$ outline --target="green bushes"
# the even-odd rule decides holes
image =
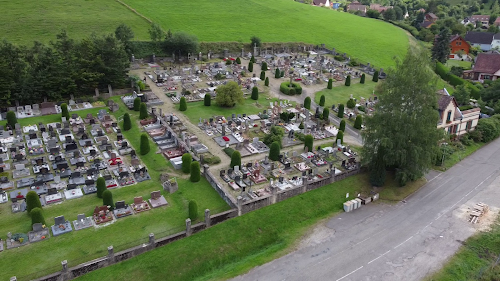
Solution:
[[[140,105],[140,109],[139,118],[142,120],[146,119],[150,116],[149,115],[147,111],[147,106],[146,104],[142,102]]]
[[[133,108],[134,111],[139,111],[140,109],[141,101],[142,100],[138,97],[134,99]]]
[[[213,155],[208,154],[203,156],[203,163],[209,164],[209,165],[213,164],[217,164],[221,163],[221,161],[220,157]]]
[[[333,80],[330,78],[328,81],[327,89],[332,89],[333,87]]]
[[[256,100],[258,100],[259,96],[259,94],[258,87],[254,86],[252,89],[251,99]]]
[[[373,82],[378,82],[379,77],[377,76],[379,76],[379,72],[377,71],[375,71],[372,79]]]
[[[300,84],[292,82],[292,87],[290,87],[290,82],[288,81],[280,84],[280,91],[284,94],[289,95],[293,95],[290,90],[293,89],[295,90],[295,94],[299,95],[302,94],[302,88],[300,85]]]
[[[248,70],[249,72],[253,72],[253,63],[251,60],[248,65]]]
[[[66,120],[69,120],[70,117],[67,104],[66,103],[62,103],[64,104],[61,104],[61,116],[66,118]]]
[[[276,68],[275,73],[275,78],[277,78],[277,79],[281,77],[281,73],[279,69],[280,68]]]
[[[7,124],[11,126],[12,129],[16,128],[15,127],[16,122],[17,124],[17,119],[16,115],[14,111],[8,111],[6,115],[7,123]]]
[[[179,110],[182,111],[186,111],[187,109],[187,102],[185,97],[181,97],[180,101]]]
[[[263,82],[264,81],[266,77],[265,75],[265,71],[261,71],[260,78]]]
[[[140,151],[141,155],[145,155],[149,153],[150,149],[150,145],[148,137],[149,136],[145,133],[143,133],[140,138]]]
[[[26,210],[28,213],[29,214],[33,209],[38,208],[42,209],[42,207],[38,194],[34,191],[29,191],[26,196]]]
[[[241,64],[241,60],[240,57],[237,57],[235,61],[237,65],[238,63],[238,65]]]
[[[360,130],[362,127],[362,116],[358,114],[356,117],[354,125],[354,128]]]
[[[356,104],[357,103],[353,100],[355,99],[349,99],[346,104],[347,107],[351,109],[354,109]]]
[[[32,209],[30,213],[32,221],[32,225],[36,223],[41,223],[42,225],[46,225],[46,224],[42,211],[42,209],[38,207],[36,207]]]
[[[131,119],[129,113],[125,113],[123,119],[123,127],[124,131],[127,131],[131,129],[132,125]]]
[[[182,169],[183,173],[190,173],[191,165],[192,161],[192,157],[190,153],[184,153],[182,156]]]
[[[211,106],[211,95],[207,93],[206,95],[205,93],[204,100],[204,106]],[[187,106],[186,104],[186,108],[187,110]]]
[[[338,111],[338,115],[336,115],[340,118],[343,118],[344,116],[344,106],[343,104],[339,104]]]
[[[438,74],[443,80],[448,81],[449,79],[448,75],[449,71],[442,63],[438,62],[436,62],[435,70],[436,74]]]
[[[303,121],[301,121],[301,123],[299,125],[299,129],[303,130],[305,127]]]
[[[193,162],[192,162],[190,166],[190,181],[193,182],[199,182],[201,178],[200,167],[200,163],[197,161]]]
[[[230,165],[231,168],[234,168],[234,166],[240,166],[241,168],[241,155],[239,151],[234,151],[231,156],[231,160]]]
[[[304,108],[308,109],[309,111],[311,107],[311,99],[310,97],[306,97],[304,100]]]
[[[96,187],[97,191],[96,194],[98,198],[102,198],[103,194],[103,192],[107,190],[106,183],[105,184],[105,179],[103,177],[99,177],[96,182]]]
[[[366,77],[364,73],[361,75],[360,84],[364,84],[365,83],[365,79]]]
[[[251,56],[250,62],[255,63],[256,61],[254,56],[252,54],[252,58]]]
[[[480,139],[485,143],[493,140],[499,136],[500,134],[500,116],[496,115],[494,116],[489,118],[485,118],[479,119],[479,121],[475,129],[477,131],[481,134],[482,138]]]
[[[351,77],[352,76],[348,75],[345,81],[345,86],[350,86],[351,82]]]
[[[319,106],[324,106],[325,104],[325,99],[326,101],[325,95],[321,95],[319,103]]]
[[[339,130],[341,131],[345,131],[346,123],[347,122],[343,119],[342,119],[339,126]]]
[[[229,147],[225,148],[222,150],[230,157],[231,157],[235,150],[233,148]]]
[[[328,108],[324,108],[323,110],[323,114],[322,114],[324,122],[325,121],[329,121],[329,110]]]
[[[277,161],[279,160],[280,150],[280,146],[278,142],[273,142],[270,147],[269,155],[269,159],[273,161]]]
[[[189,214],[189,218],[193,223],[198,217],[198,207],[196,201],[192,200],[190,200],[188,206]]]
[[[461,85],[465,83],[465,80],[453,74],[449,74],[448,76],[449,78],[449,82],[452,86],[456,86]]]
[[[265,83],[265,86],[269,86],[269,77],[266,77],[265,81],[264,85]]]
[[[339,130],[336,137],[336,143],[340,138],[341,142],[342,143],[343,143],[343,139],[344,133],[342,130]]]
[[[111,191],[109,190],[105,190],[102,195],[103,203],[104,206],[110,206],[109,210],[114,210],[115,206],[113,201],[113,197]]]
[[[307,149],[308,152],[312,152],[313,150],[313,142],[314,140],[312,135],[306,135],[304,141],[304,148],[308,148]]]
[[[263,62],[262,65],[261,70],[263,71],[267,71],[268,69],[268,67],[267,62]]]

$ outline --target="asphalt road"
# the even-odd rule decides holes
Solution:
[[[465,210],[478,202],[483,202],[492,207],[500,208],[500,138],[443,173],[431,172],[427,175],[429,181],[425,186],[406,200],[395,205],[371,204],[350,213],[343,213],[332,218],[315,230],[316,234],[297,250],[283,257],[253,269],[248,273],[233,280],[336,280],[421,280],[429,273],[440,268],[448,257],[452,256],[461,245],[463,241],[476,232],[477,225],[467,223]]]

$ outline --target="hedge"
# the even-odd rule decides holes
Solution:
[[[283,94],[290,95],[290,82],[288,81],[289,82],[284,82],[280,84],[280,90]],[[300,85],[300,84],[292,82],[292,88],[296,89],[295,90],[295,94],[300,95],[302,94],[302,88]]]

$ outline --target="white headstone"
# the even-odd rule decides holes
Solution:
[[[25,164],[16,164],[15,166],[16,170],[21,170],[25,169]]]

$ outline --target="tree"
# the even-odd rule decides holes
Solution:
[[[465,105],[469,103],[470,101],[470,90],[467,86],[463,85],[458,85],[455,90],[453,94],[456,100],[459,105]]]
[[[191,165],[192,161],[192,157],[190,153],[184,153],[182,156],[182,169],[183,173],[190,173]]]
[[[253,72],[253,63],[251,60],[248,65],[248,70],[249,72]]]
[[[332,89],[333,87],[333,79],[329,79],[328,82],[327,89]]]
[[[142,100],[138,97],[134,99],[133,108],[134,111],[139,111],[140,109],[141,101]]]
[[[259,96],[259,94],[258,87],[254,86],[252,89],[251,99],[256,100],[258,100]]]
[[[372,79],[373,82],[378,82],[379,77],[377,76],[379,76],[379,72],[377,71],[375,71]]]
[[[261,47],[261,39],[259,37],[253,36],[250,38],[251,42],[251,46],[252,48],[255,47]]]
[[[371,184],[374,186],[378,187],[382,187],[385,183],[386,177],[386,169],[384,160],[383,149],[381,148],[374,157],[374,161],[371,166],[370,169],[369,179]]]
[[[256,61],[254,56],[252,54],[250,61],[250,62],[255,63]]]
[[[127,131],[131,129],[132,125],[131,119],[129,113],[125,113],[123,119],[123,127],[124,131]]]
[[[189,218],[193,223],[198,217],[198,207],[196,201],[192,200],[190,200],[188,205],[189,213]]]
[[[277,69],[276,67],[275,74],[275,78],[277,78],[277,79],[281,77],[281,72],[278,67]]]
[[[240,87],[237,83],[233,81],[229,81],[226,85],[222,85],[217,88],[216,93],[216,98],[215,100],[218,105],[224,107],[232,107],[236,105],[236,103],[244,103],[243,93]]]
[[[444,64],[448,60],[450,53],[449,40],[450,42],[450,34],[448,28],[443,28],[438,35],[437,35],[432,48],[432,59],[436,61],[440,62]]]
[[[304,141],[304,150],[306,147],[308,152],[312,152],[313,150],[313,140],[314,140],[312,135],[308,134],[310,135],[306,135]]]
[[[193,182],[199,182],[201,178],[200,167],[200,163],[197,161],[193,162],[192,162],[190,166],[190,181]]]
[[[352,76],[348,75],[345,81],[345,86],[350,86],[351,82],[351,77]]]
[[[110,208],[108,209],[113,210],[114,210],[115,206],[113,200],[112,192],[109,190],[105,190],[102,195],[103,203],[104,206],[109,206]]]
[[[206,95],[205,93],[204,100],[204,105],[207,106],[211,106],[211,95],[207,93]]]
[[[187,102],[185,97],[181,97],[179,106],[179,110],[182,111],[186,111],[187,109]]]
[[[499,31],[499,30],[498,26],[494,25],[490,25],[487,30],[487,32],[498,33]]]
[[[280,146],[278,142],[273,142],[270,147],[269,155],[269,159],[273,161],[277,161],[279,160],[280,150]]]
[[[103,177],[99,177],[96,182],[96,187],[97,191],[96,194],[98,198],[102,198],[102,195],[105,190],[107,190],[106,183],[105,184],[105,179]]]
[[[46,224],[42,211],[42,209],[38,207],[36,207],[32,209],[30,213],[32,221],[32,225],[36,224],[34,223],[39,223],[43,225],[47,225]]]
[[[362,127],[362,117],[359,113],[356,117],[354,125],[354,128],[360,130]]]
[[[69,120],[70,116],[68,109],[68,107],[66,103],[62,103],[64,104],[61,104],[61,116],[66,118],[66,120]]]
[[[340,130],[339,130],[336,137],[336,143],[339,139],[341,140],[341,144],[343,143],[343,139],[344,131]]]
[[[361,76],[360,83],[363,84],[365,83],[365,76],[364,72]]]
[[[324,108],[323,111],[323,120],[325,121],[329,121],[329,110],[328,108]]]
[[[17,120],[16,113],[13,111],[8,111],[6,115],[7,123],[13,130],[15,127],[16,122],[17,124]]]
[[[311,107],[311,99],[310,97],[306,97],[304,100],[304,108],[308,109],[309,111]]]
[[[29,191],[26,196],[26,210],[28,213],[28,214],[35,208],[40,208],[41,210],[42,206],[38,195],[35,191]]]
[[[389,70],[386,81],[381,85],[375,112],[372,117],[365,119],[366,127],[364,134],[364,143],[363,158],[371,171],[379,171],[388,167],[396,168],[396,178],[402,187],[408,180],[414,181],[419,178],[432,166],[438,150],[438,142],[442,137],[442,133],[436,129],[436,123],[438,119],[438,114],[436,110],[437,98],[435,92],[435,84],[434,73],[431,68],[427,53],[410,47],[404,60],[396,60],[396,67]],[[380,159],[376,159],[381,151],[384,152]]]
[[[356,104],[356,101],[355,103],[354,98],[353,100],[352,98],[348,100],[346,104],[347,108],[351,109],[355,109],[354,108]]]
[[[265,81],[264,85],[265,83],[265,86],[269,86],[269,77],[266,77]]]
[[[266,75],[265,77],[265,71],[261,71],[260,78],[262,81],[265,80]]]
[[[134,38],[134,34],[131,28],[123,23],[122,22],[115,30],[115,36],[119,41],[123,43],[127,51],[127,53],[130,53],[130,41]]]
[[[268,69],[268,67],[267,62],[263,61],[265,62],[262,62],[261,70],[263,71],[267,71]]]
[[[303,130],[305,127],[303,121],[301,121],[301,123],[299,125],[299,129]]]
[[[343,119],[342,119],[339,126],[339,130],[341,131],[345,131],[346,123],[347,122]]]
[[[150,116],[149,115],[147,111],[147,107],[146,103],[142,102],[141,101],[139,113],[139,118],[142,120],[146,119]]]
[[[238,65],[241,64],[241,60],[240,57],[237,57],[235,61],[237,65],[238,63]]]
[[[392,8],[390,9],[388,9],[384,11],[383,16],[386,21],[394,21],[398,18],[396,18],[396,13],[394,9]]]
[[[164,32],[160,25],[156,23],[152,23],[149,28],[148,31],[151,41],[154,42],[155,46],[157,51],[159,51],[161,42],[162,41],[164,36]]]
[[[283,128],[278,126],[272,126],[270,130],[270,133],[265,135],[262,141],[268,146],[270,146],[273,142],[277,142],[280,146],[281,148],[282,138],[284,136],[285,132]]]
[[[149,141],[148,136],[146,133],[142,133],[140,139],[140,151],[141,155],[145,155],[149,153],[150,149],[150,145]]]
[[[344,106],[343,104],[339,104],[338,111],[338,115],[336,115],[340,118],[343,118],[344,116]]]
[[[194,54],[198,52],[199,46],[198,38],[194,35],[183,32],[175,32],[169,39],[168,36],[165,40],[165,48],[164,48],[167,53],[175,53],[177,59],[183,55],[187,56],[188,53]]]
[[[325,104],[325,98],[326,100],[325,95],[321,95],[319,103],[319,106],[324,106]]]
[[[241,155],[239,151],[234,151],[231,156],[231,160],[230,165],[231,168],[234,168],[234,166],[240,166],[241,168]]]
[[[366,12],[366,16],[370,18],[374,18],[376,19],[380,17],[380,13],[378,11],[370,9],[369,8]]]

